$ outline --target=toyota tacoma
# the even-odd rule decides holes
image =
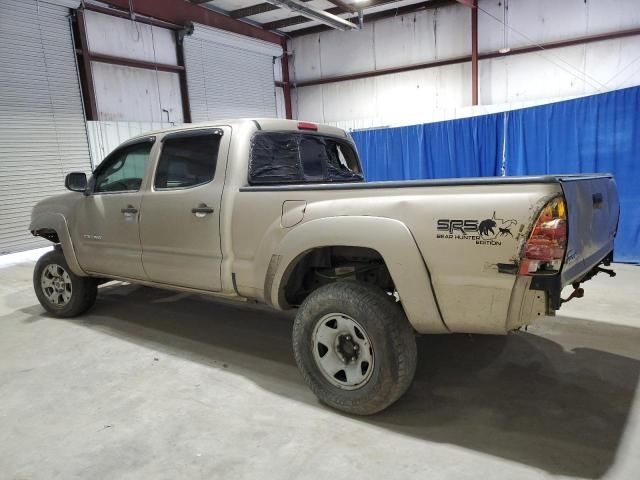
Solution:
[[[36,263],[33,286],[41,305],[54,316],[71,317],[84,313],[95,303],[98,285],[107,280],[120,280],[154,287],[261,302],[279,310],[297,309],[292,335],[295,360],[307,384],[323,403],[352,414],[372,414],[385,408],[402,396],[413,380],[417,356],[415,335],[453,333],[506,334],[560,309],[562,288],[573,285],[571,297],[582,296],[581,284],[611,263],[620,207],[615,182],[610,174],[475,178],[412,181],[366,182],[351,135],[337,128],[292,120],[246,119],[185,126],[150,133],[125,142],[102,161],[89,178],[79,171],[66,175],[68,193],[43,200],[33,208],[30,231],[55,243],[55,248]]]

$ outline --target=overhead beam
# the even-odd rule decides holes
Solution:
[[[314,21],[314,20],[304,16],[300,15],[286,18],[262,24],[266,30],[275,30],[291,26],[309,22]],[[325,12],[336,15],[337,14],[343,13],[342,9],[338,7],[335,7],[325,10]],[[331,29],[331,27],[322,26],[328,28],[326,29]]]
[[[413,4],[364,15],[363,19],[364,23],[391,17],[412,13],[417,11],[433,9],[454,5],[457,3],[456,0],[431,0]],[[294,37],[323,32],[331,29],[323,25],[318,25],[311,27],[287,32],[290,36]],[[368,8],[394,2],[387,0],[375,0],[367,4]],[[347,20],[354,21],[358,21],[358,16],[347,17]],[[277,28],[284,28],[283,25]]]
[[[230,11],[227,13],[233,18],[243,18],[261,14],[279,9],[280,7],[273,4],[267,3],[266,2]],[[328,1],[341,9],[337,13],[356,13],[357,11],[354,7],[340,0],[328,0]],[[375,0],[366,6],[371,7],[372,3],[398,1],[396,0]],[[299,0],[306,3],[312,0]]]
[[[178,73],[184,71],[185,67],[181,65],[167,64],[151,62],[128,58],[96,53],[89,53],[89,59],[90,61],[130,67],[161,71],[165,72]],[[82,50],[77,50],[77,53],[84,56],[86,53]]]
[[[184,25],[188,22],[194,22],[277,44],[281,44],[281,36],[277,34],[219,13],[205,7],[184,1],[170,0],[133,0],[131,4],[135,12],[150,17],[175,24]],[[102,2],[113,6],[125,11],[129,11],[130,0],[102,0]]]
[[[348,13],[357,13],[357,9],[341,0],[328,0],[329,2],[337,7],[339,7],[343,12]]]
[[[89,2],[84,2],[84,10],[87,10],[127,19],[130,19],[130,13],[123,10],[103,6]],[[184,25],[180,25],[148,17],[138,14],[136,17],[136,22],[173,30],[179,30],[184,28]]]
[[[507,52],[503,53],[499,51],[478,54],[478,60],[484,60],[505,57],[530,53],[538,53],[549,50],[627,37],[636,36],[640,36],[640,28],[631,29],[575,38],[571,39],[537,45],[514,48]],[[328,77],[295,83],[292,88],[300,88],[309,86],[340,82],[404,72],[439,67],[449,65],[465,63],[471,61],[471,55],[464,56],[448,59],[377,70],[357,73],[347,75],[332,77]]]
[[[281,8],[273,4],[267,3],[266,2],[234,10],[228,11],[229,15],[233,18],[243,18],[264,13],[271,11],[277,10]],[[299,0],[304,2],[308,2],[312,0]]]
[[[300,13],[302,17],[305,17],[311,21],[317,21],[332,28],[345,31],[358,29],[357,25],[336,15],[328,10],[321,10],[307,6],[299,0],[267,0],[267,2],[294,12]],[[274,24],[276,22],[265,24],[269,27],[262,27],[267,28],[273,28],[269,26]],[[334,7],[339,9],[339,13],[344,13],[340,7]]]
[[[229,11],[229,15],[233,18],[243,18],[264,13],[275,10],[280,8],[276,6],[268,3],[261,3],[254,5],[234,10]]]

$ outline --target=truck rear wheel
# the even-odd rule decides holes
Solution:
[[[57,249],[42,256],[37,262],[34,270],[33,279],[34,289],[39,302],[48,312],[57,317],[74,317],[86,312],[95,302],[97,294],[97,281],[89,277],[79,277],[71,271],[61,251]]]
[[[351,414],[368,415],[381,411],[399,399],[409,387],[415,374],[417,351],[414,333],[404,313],[398,304],[388,300],[386,293],[376,287],[358,282],[344,281],[326,285],[316,290],[307,297],[298,311],[293,327],[293,348],[296,362],[306,383],[321,401],[334,408]]]

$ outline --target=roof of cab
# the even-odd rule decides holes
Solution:
[[[222,126],[229,126],[233,127],[248,123],[255,123],[259,130],[276,130],[280,131],[284,130],[299,131],[298,126],[299,120],[294,120],[271,118],[240,118],[238,119],[225,119],[196,123],[190,123],[172,127],[151,131],[145,133],[131,138],[130,140],[156,135],[165,134],[172,132],[211,127]],[[318,124],[312,122],[318,126],[318,133],[338,136],[347,138],[348,136],[345,131],[339,128],[323,124]]]

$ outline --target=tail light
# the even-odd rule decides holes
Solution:
[[[567,229],[566,210],[564,198],[556,197],[547,204],[541,211],[525,246],[519,272],[524,275],[545,274],[556,273],[560,270],[566,249],[567,241]]]

